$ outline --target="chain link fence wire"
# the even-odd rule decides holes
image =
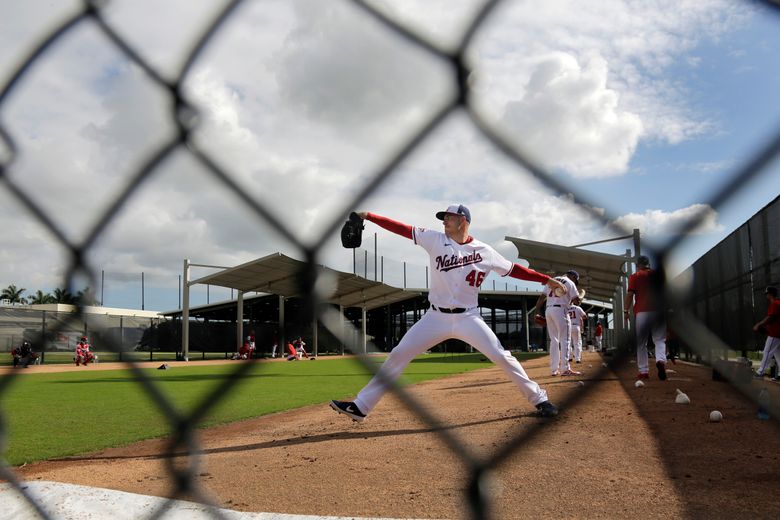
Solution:
[[[570,195],[571,201],[605,227],[623,235],[631,232],[614,224],[616,215],[597,210],[598,205],[573,185],[565,184],[532,160],[526,152],[487,120],[475,107],[469,82],[472,68],[465,57],[473,38],[501,2],[488,0],[476,11],[454,50],[448,50],[390,18],[365,1],[355,0],[350,3],[417,48],[449,65],[456,95],[444,106],[430,115],[417,131],[409,135],[397,152],[386,157],[367,183],[333,218],[316,240],[309,244],[300,240],[283,217],[239,188],[230,168],[197,147],[192,135],[199,122],[199,110],[186,96],[183,89],[193,64],[215,35],[243,2],[238,0],[227,3],[198,38],[173,80],[168,80],[148,62],[113,28],[104,15],[105,1],[85,1],[80,11],[63,20],[24,57],[0,91],[0,109],[37,61],[74,30],[87,24],[99,30],[124,57],[142,69],[153,83],[171,98],[170,119],[176,130],[169,140],[157,144],[128,182],[126,186],[96,220],[83,241],[69,240],[61,227],[30,194],[6,174],[19,155],[12,130],[0,122],[0,144],[5,148],[0,165],[0,183],[52,234],[52,240],[66,249],[69,258],[64,287],[97,286],[98,273],[88,262],[90,250],[111,225],[120,210],[152,174],[176,152],[186,152],[228,189],[234,198],[251,210],[258,219],[269,225],[298,250],[307,262],[297,277],[309,316],[315,318],[354,353],[365,368],[376,374],[376,368],[356,340],[358,334],[344,328],[342,316],[324,303],[328,295],[319,292],[317,266],[319,257],[327,242],[332,240],[347,214],[392,177],[401,163],[437,129],[457,112],[465,114],[474,126],[501,153],[558,195]],[[196,480],[201,453],[196,426],[227,395],[254,363],[242,363],[189,414],[183,415],[131,359],[125,365],[168,421],[170,433],[166,458],[173,486],[169,500],[150,516],[161,519],[177,499],[185,498],[206,504],[215,518],[222,517],[208,491],[199,487]],[[491,518],[491,472],[543,431],[545,421],[540,421],[496,451],[488,460],[482,460],[452,435],[446,427],[398,384],[391,382],[392,391],[432,429],[468,470],[470,483],[465,491],[472,518]],[[707,215],[689,219],[668,242],[647,252],[661,272],[655,289],[667,306],[677,310],[669,322],[680,338],[706,358],[708,349],[729,350],[729,346],[689,310],[694,303],[686,286],[666,278],[663,271],[664,260],[682,245]],[[762,174],[780,150],[780,128],[760,151],[731,174],[729,181],[708,202],[717,211],[751,181]],[[41,518],[50,518],[43,506],[22,486],[13,469],[3,460],[0,466],[0,478],[10,482]],[[611,368],[627,361],[633,346],[633,334],[618,339],[619,349],[609,368],[602,367],[594,377],[603,379]],[[581,399],[587,399],[594,386],[589,386],[558,404],[564,409],[576,406]],[[12,372],[0,379],[0,397],[11,390],[16,376]],[[8,439],[7,421],[0,409],[0,448]],[[755,400],[750,385],[733,379],[730,383]],[[106,345],[118,354],[122,347],[115,339],[107,338]],[[763,5],[778,11],[778,2],[766,1]],[[55,334],[66,329],[64,323],[48,331]],[[81,306],[73,320],[84,320]],[[780,415],[775,402],[772,416]]]

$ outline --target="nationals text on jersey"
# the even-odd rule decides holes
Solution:
[[[462,257],[453,254],[448,257],[438,256],[435,258],[436,264],[436,269],[440,271],[445,272],[455,268],[480,262],[483,260],[478,251]]]

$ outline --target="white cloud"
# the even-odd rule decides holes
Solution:
[[[669,212],[665,211],[648,209],[642,213],[630,213],[616,219],[614,223],[628,230],[639,228],[641,235],[655,239],[671,236],[679,232],[682,227],[687,225],[691,222],[698,220],[697,226],[690,232],[694,234],[709,234],[719,232],[723,230],[722,226],[718,223],[718,213],[708,205],[700,204],[694,204],[688,207]]]
[[[443,65],[364,14],[361,10],[336,2],[297,2],[296,7],[297,21],[279,51],[277,79],[284,101],[314,119],[340,127],[358,127],[363,131],[376,125],[397,125],[419,120],[421,113],[428,112],[437,104],[442,104],[447,95],[449,82],[442,81]]]
[[[508,127],[515,140],[550,168],[564,170],[576,177],[602,177],[625,173],[642,131],[642,122],[636,114],[620,110],[617,93],[607,87],[607,65],[601,57],[595,55],[582,67],[572,55],[558,53],[542,57],[533,68],[521,98],[507,103],[502,123]]]
[[[562,89],[545,102],[558,110],[551,113],[556,117],[564,106],[574,118],[566,123],[575,124],[577,115],[589,114],[586,140],[592,136],[610,136],[612,130],[630,128],[630,138],[618,139],[619,149],[608,169],[613,174],[626,172],[624,157],[632,158],[638,128],[642,128],[640,138],[675,144],[699,136],[716,128],[711,115],[692,109],[691,96],[682,77],[668,75],[673,66],[688,59],[687,54],[703,42],[716,40],[726,33],[744,24],[752,10],[747,5],[718,0],[680,4],[674,0],[638,3],[615,0],[596,3],[560,0],[548,2],[505,2],[483,28],[471,50],[479,75],[480,85],[477,98],[480,106],[497,120],[519,103],[524,109],[536,106],[525,86],[537,93],[531,78],[539,75],[540,56],[566,56],[568,60],[546,65],[559,73],[566,71],[570,90]],[[583,113],[581,104],[584,80],[588,75],[606,81],[593,91],[598,101]],[[582,151],[574,145],[571,150],[563,148],[556,158],[555,165],[566,165],[575,175],[580,171],[577,160]],[[551,137],[539,144],[541,157],[549,157]],[[543,141],[544,120],[536,117],[538,138]],[[593,161],[585,161],[585,166],[593,165]],[[518,140],[529,136],[520,134]]]

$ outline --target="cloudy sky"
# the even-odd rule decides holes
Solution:
[[[496,150],[462,110],[451,113],[357,209],[373,211],[410,224],[437,228],[434,212],[456,201],[471,207],[472,233],[514,260],[517,255],[505,235],[571,246],[618,236],[593,214],[627,229],[639,228],[647,244],[661,244],[694,215],[705,215],[702,224],[675,254],[673,269],[683,269],[779,194],[780,160],[721,207],[709,207],[709,200],[780,127],[780,14],[748,2],[730,0],[578,1],[505,1],[485,20],[467,50],[474,108],[567,190],[555,193]],[[182,77],[181,92],[199,111],[192,143],[229,174],[250,198],[285,222],[302,243],[312,243],[350,208],[352,199],[408,140],[456,95],[451,67],[444,60],[409,43],[345,0],[273,0],[240,4]],[[177,136],[172,97],[123,53],[87,18],[67,32],[33,64],[0,104],[0,124],[17,147],[0,188],[0,284],[49,291],[62,286],[67,248],[11,193],[9,181],[41,208],[66,239],[79,244],[146,160]],[[177,147],[127,201],[89,249],[87,259],[98,279],[96,290],[108,307],[141,307],[140,273],[144,272],[146,309],[168,310],[178,306],[177,285],[184,257],[196,263],[232,266],[278,251],[300,259],[300,251],[210,174],[186,147]],[[167,81],[178,78],[191,49],[224,3],[204,0],[113,0],[105,12],[106,21]],[[5,85],[27,54],[52,30],[81,9],[81,2],[3,0],[0,21],[0,85]],[[370,3],[442,49],[454,50],[481,2],[375,0]],[[377,248],[390,266],[403,261],[423,267],[427,255],[407,240],[380,231]],[[336,233],[327,239],[320,261],[337,269],[352,270],[352,253],[342,249]],[[621,240],[598,249],[622,254],[632,243]],[[194,292],[192,304],[205,303],[206,291]],[[230,296],[212,288],[210,302]],[[0,161],[9,161],[8,146],[0,146]],[[370,248],[377,227],[368,226]],[[571,201],[586,200],[588,212]]]

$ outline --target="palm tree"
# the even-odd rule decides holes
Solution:
[[[18,288],[12,284],[2,290],[2,294],[0,294],[0,298],[7,300],[11,303],[27,303],[26,298],[23,298],[22,295],[26,289],[24,288]]]
[[[66,304],[71,304],[75,303],[75,299],[73,295],[66,289],[56,288],[52,295],[54,299],[53,303]]]
[[[49,293],[45,293],[40,289],[36,291],[34,296],[29,299],[29,303],[34,304],[44,304],[55,303],[54,297]]]
[[[85,289],[78,291],[78,292],[74,299],[76,304],[88,306],[96,305],[96,300],[90,288],[86,287]]]

